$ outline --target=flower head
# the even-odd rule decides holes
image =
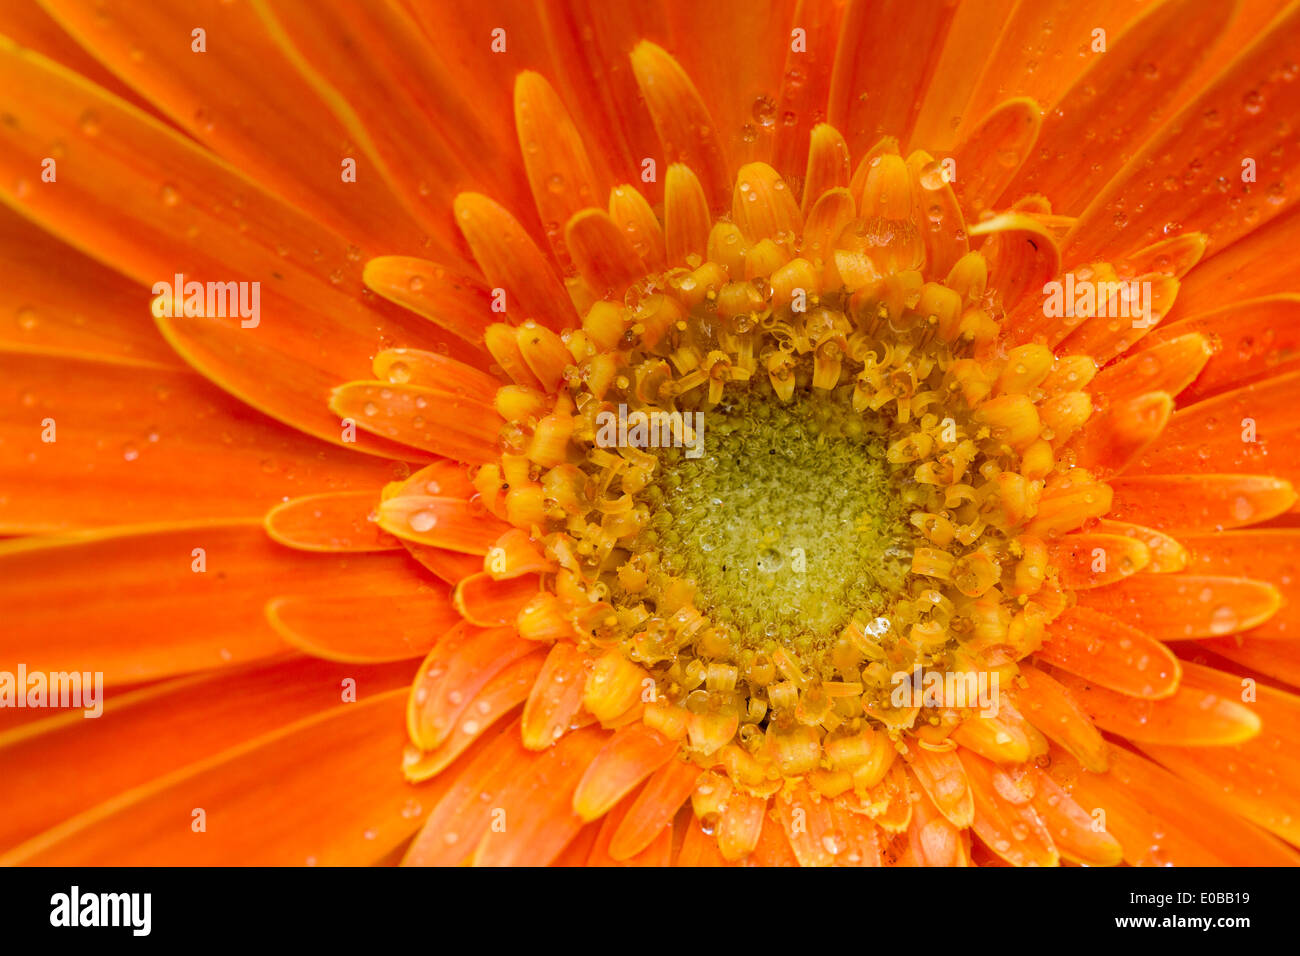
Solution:
[[[0,519],[0,582],[15,624],[0,657],[30,671],[99,673],[108,688],[102,730],[55,717],[14,723],[0,739],[29,797],[4,828],[10,862],[150,861],[844,865],[1294,863],[1300,788],[1288,762],[1300,711],[1290,640],[1293,488],[1294,300],[1279,258],[1293,236],[1298,14],[1166,0],[1109,12],[972,4],[678,5],[645,12],[395,3],[340,12],[294,2],[212,6],[201,23],[129,9],[17,17],[0,49],[3,229],[18,317],[0,341],[15,391],[3,440],[18,452]],[[89,767],[78,789],[60,779],[63,766]]]

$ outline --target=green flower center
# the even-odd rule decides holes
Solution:
[[[788,404],[779,401],[768,384],[760,379],[755,385],[729,389],[721,404],[705,414],[701,456],[691,459],[682,448],[660,449],[660,466],[647,495],[654,506],[643,544],[660,555],[656,570],[650,574],[651,590],[660,591],[674,578],[694,585],[696,606],[711,621],[732,631],[737,648],[768,653],[781,646],[807,665],[822,660],[852,616],[869,620],[886,613],[900,592],[911,565],[914,537],[895,467],[886,462],[886,425],[872,413],[860,414],[851,407],[849,386],[832,392],[800,390]]]

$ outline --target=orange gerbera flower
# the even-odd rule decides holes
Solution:
[[[6,4],[0,38],[0,246],[5,264],[0,482],[0,757],[7,789],[0,836],[5,863],[817,864],[1293,864],[1300,841],[1300,644],[1294,639],[1300,306],[1286,258],[1300,237],[1295,197],[1300,153],[1300,9],[1271,0],[859,2],[449,3],[438,0],[83,3]],[[107,684],[100,719],[49,711],[74,676]]]

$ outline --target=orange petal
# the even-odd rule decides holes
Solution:
[[[456,221],[491,288],[504,290],[506,314],[517,324],[527,319],[532,319],[549,328],[558,331],[578,325],[577,317],[567,292],[539,249],[520,224],[506,209],[487,197],[477,193],[465,192],[456,197],[454,208]]]
[[[1187,551],[1179,541],[1168,535],[1147,527],[1130,523],[1103,519],[1094,526],[1097,533],[1130,537],[1143,543],[1148,549],[1149,561],[1142,570],[1147,573],[1169,573],[1184,570],[1188,561]]]
[[[1123,472],[1163,433],[1174,412],[1174,398],[1166,392],[1152,392],[1114,401],[1098,414],[1094,414],[1069,444],[1077,453],[1079,464],[1092,470],[1101,477]]]
[[[1007,314],[1013,313],[1018,303],[1025,302],[1025,308],[1038,306],[1042,287],[1060,271],[1060,257],[1056,242],[1047,229],[1029,217],[1019,213],[1004,213],[971,226],[967,232],[972,236],[987,237],[981,250],[988,261],[990,289],[998,294]]]
[[[700,820],[692,816],[685,824],[685,830],[674,866],[680,867],[703,868],[725,867],[734,865],[723,856],[713,835],[706,833]]]
[[[1206,648],[1234,663],[1248,668],[1300,689],[1300,642],[1289,641],[1281,642],[1266,638],[1257,640],[1245,635],[1235,635],[1228,637],[1197,642],[1199,646]]]
[[[539,578],[535,575],[526,575],[501,581],[483,571],[464,579],[458,584],[455,593],[455,607],[467,621],[482,627],[492,627],[513,624],[519,613],[528,602],[539,593]]]
[[[1142,747],[1147,753],[1208,797],[1226,803],[1232,810],[1293,844],[1300,843],[1300,786],[1300,764],[1294,759],[1296,730],[1300,725],[1300,697],[1260,685],[1256,690],[1259,699],[1248,703],[1259,713],[1263,726],[1259,737],[1229,748],[1191,748],[1147,744]],[[1227,675],[1190,665],[1193,670],[1226,692],[1241,693],[1241,685]]]
[[[558,641],[552,646],[542,670],[529,696],[522,716],[522,735],[524,743],[530,750],[542,750],[552,745],[566,733],[581,709],[590,659],[570,641]]]
[[[469,477],[468,470],[463,464],[448,460],[439,460],[422,467],[402,480],[385,486],[382,497],[386,499],[393,497],[420,495],[455,497],[467,500],[476,495],[476,489]]]
[[[436,352],[407,348],[391,348],[377,353],[371,363],[375,378],[397,385],[409,385],[448,391],[488,404],[494,403],[502,384],[497,378]]]
[[[1114,753],[1114,768],[1107,774],[1071,773],[1064,760],[1054,760],[1049,771],[1062,786],[1070,790],[1074,800],[1122,844],[1125,861],[1133,865],[1232,866],[1297,865],[1296,853],[1206,797],[1205,792],[1191,786],[1142,757],[1117,749]]]
[[[774,808],[796,857],[802,867],[834,865],[836,853],[841,849],[834,836],[836,826],[831,814],[831,801],[813,793],[800,779],[774,798]]]
[[[771,164],[784,176],[792,180],[802,173],[806,176],[803,207],[805,214],[817,197],[817,193],[810,194],[807,177],[811,175],[814,154],[818,152],[818,130],[827,124],[822,123],[844,8],[838,5],[800,2],[794,13],[795,21],[804,31],[805,47],[796,50],[793,43],[787,47],[775,112],[779,120],[775,125]]]
[[[1028,760],[1032,754],[1031,738],[1019,724],[1024,720],[1017,715],[1012,715],[1006,707],[1000,707],[998,713],[988,717],[978,714],[957,725],[950,738],[962,747],[998,763],[1019,764]]]
[[[932,275],[947,276],[959,260],[969,252],[970,245],[963,211],[951,184],[929,153],[918,151],[908,156],[907,163],[914,185],[914,209],[922,213],[920,220],[922,235],[925,244],[927,269]]]
[[[1139,575],[1101,589],[1079,592],[1079,604],[1131,623],[1156,640],[1182,640],[1225,635],[1255,627],[1267,620],[1279,609],[1281,599],[1278,589],[1270,584],[1241,577],[1182,574],[1178,575]]]
[[[1101,365],[1125,353],[1148,334],[1150,330],[1163,320],[1173,306],[1180,288],[1179,280],[1169,275],[1144,275],[1121,285],[1118,295],[1096,314],[1088,317],[1078,324],[1058,348],[1061,354],[1091,356]],[[1098,289],[1098,298],[1102,299],[1102,292]]]
[[[680,745],[638,722],[618,729],[595,757],[577,785],[573,801],[574,812],[587,821],[595,820],[606,813],[647,777],[673,757]]]
[[[120,529],[42,541],[23,540],[0,543],[0,601],[6,609],[6,628],[0,647],[7,661],[25,663],[30,671],[100,671],[109,685],[229,666],[284,653],[288,647],[265,619],[262,608],[269,599],[288,593],[305,597],[336,593],[342,580],[361,591],[391,593],[409,590],[421,581],[421,574],[402,553],[357,556],[293,551],[271,541],[257,524],[199,524],[181,527]]]
[[[422,828],[408,849],[402,863],[406,866],[452,866],[461,864],[469,857],[492,822],[499,805],[496,801],[509,780],[517,777],[533,756],[521,746],[518,722],[511,722],[502,729],[486,735],[486,739],[463,758],[467,762],[458,772],[447,770],[448,787],[430,808]]]
[[[573,792],[585,769],[610,736],[599,727],[586,727],[567,735],[553,747],[516,767],[515,773],[498,798],[502,826],[488,828],[472,857],[475,866],[542,866],[551,862],[582,827],[585,822],[572,811]]]
[[[0,533],[34,533],[134,523],[256,518],[288,496],[377,488],[393,476],[394,464],[326,445],[260,415],[192,373],[63,357],[0,352],[0,487]]]
[[[913,815],[908,828],[908,842],[915,866],[970,866],[969,843],[966,831],[953,825],[946,817],[937,810],[927,794],[921,790],[916,796]]]
[[[1190,232],[1162,239],[1115,259],[1114,264],[1117,275],[1124,279],[1131,279],[1145,274],[1167,275],[1182,279],[1202,261],[1209,239],[1204,233]],[[1180,288],[1180,295],[1175,307],[1177,311],[1185,305],[1186,286]]]
[[[802,231],[802,218],[796,197],[774,169],[764,163],[752,163],[742,167],[737,174],[731,209],[733,219],[751,244],[765,238],[789,242]]]
[[[97,358],[132,365],[183,370],[185,365],[158,333],[151,316],[142,309],[142,287],[64,243],[6,206],[0,209],[0,261],[7,263],[6,280],[0,290],[0,312],[17,320],[0,325],[0,349]],[[77,283],[65,281],[68,275],[77,275]],[[7,19],[6,31],[15,25]]]
[[[500,537],[484,561],[485,569],[495,580],[501,581],[527,574],[538,574],[556,571],[556,564],[541,552],[538,544],[533,542],[530,535],[521,529],[513,528]]]
[[[553,860],[549,866],[556,868],[572,868],[592,866],[590,860],[598,845],[602,827],[602,823],[593,823],[582,827],[578,831]]]
[[[860,811],[868,813],[877,825],[887,832],[896,834],[905,831],[909,825],[912,814],[912,790],[902,761],[893,761],[883,779],[860,796],[856,790],[851,794],[843,794],[836,799],[843,801],[856,800]]]
[[[1027,525],[1026,532],[1035,535],[1048,535],[1066,532],[1078,528],[1090,519],[1100,517],[1112,511],[1112,490],[1109,485],[1099,482],[1083,469],[1074,469],[1061,478],[1050,481],[1043,491],[1036,517]]]
[[[672,760],[655,771],[637,796],[611,839],[609,853],[615,860],[624,860],[645,850],[662,830],[668,826],[694,789],[702,771],[699,766],[682,760]]]
[[[565,231],[565,238],[575,266],[594,294],[599,298],[621,298],[629,285],[644,273],[642,262],[626,234],[605,211],[598,209],[584,209],[569,219]]]
[[[410,738],[422,751],[435,749],[447,739],[476,696],[491,678],[511,664],[536,650],[536,645],[521,639],[509,628],[482,629],[466,624],[461,624],[444,634],[422,663],[413,682],[406,717]]]
[[[305,719],[286,730],[266,735],[107,801],[15,849],[3,858],[7,864],[90,865],[354,865],[375,862],[403,843],[421,823],[420,791],[395,774],[391,756],[401,747],[400,717],[406,692],[400,689],[383,692]],[[191,827],[196,809],[204,810],[206,830],[196,836]]]
[[[1084,9],[1068,0],[1041,0],[1034,5],[1018,4],[1009,12],[995,8],[984,14],[999,17],[1002,28],[991,49],[980,49],[974,58],[986,64],[962,115],[973,123],[1009,95],[1028,96],[1047,107],[1053,106],[1066,91],[1095,54],[1090,51],[1095,29],[1102,29],[1108,38],[1116,38],[1141,10],[1125,0],[1097,0]],[[1051,31],[1043,29],[1044,22],[1051,22]],[[1047,63],[1055,64],[1054,68],[1042,68]]]
[[[921,746],[912,746],[909,751],[909,765],[915,778],[938,810],[958,829],[963,829],[971,826],[974,816],[973,800],[961,762],[955,751],[937,752]]]
[[[397,245],[414,248],[423,234],[410,209],[396,195],[365,142],[358,139],[335,114],[327,98],[302,75],[254,8],[230,7],[213,10],[202,25],[215,49],[220,37],[239,38],[210,53],[195,55],[189,45],[172,42],[177,35],[190,36],[192,11],[185,3],[165,0],[151,11],[124,10],[113,17],[113,30],[106,30],[93,13],[70,3],[57,3],[59,21],[77,40],[189,134],[273,194],[281,196],[331,230],[371,250]],[[221,56],[224,81],[214,90],[208,58]],[[343,182],[339,164],[350,155],[357,162],[355,181]],[[292,135],[285,135],[285,117],[294,116]],[[359,143],[345,152],[344,143]]]
[[[428,232],[434,249],[456,247],[454,223],[447,214],[457,191],[474,188],[499,197],[509,208],[524,209],[531,203],[509,107],[509,92],[504,83],[493,88],[488,106],[484,91],[463,82],[478,57],[494,66],[498,58],[487,43],[469,42],[486,34],[475,22],[475,11],[461,10],[455,23],[428,24],[432,10],[410,10],[390,4],[363,4],[330,12],[317,4],[297,1],[255,8],[304,77],[347,128],[353,142],[366,143],[379,164],[371,175],[385,175]],[[527,7],[517,4],[494,12],[491,25],[510,30],[512,60],[518,66],[530,65],[523,48],[538,31]],[[379,249],[397,248],[390,242]]]
[[[703,100],[685,72],[671,55],[654,43],[642,40],[630,54],[631,65],[660,139],[664,155],[669,163],[686,165],[698,174],[710,209],[720,211],[725,207],[730,185],[728,170],[716,126]],[[675,261],[670,234],[669,262]]]
[[[664,825],[645,850],[621,860],[614,858],[610,853],[610,844],[635,800],[632,796],[628,796],[601,818],[598,835],[583,865],[591,867],[612,867],[616,866],[639,867],[666,867],[671,865],[673,833],[671,825]]]
[[[938,59],[955,13],[955,6],[889,2],[874,4],[851,4],[844,12],[826,106],[827,119],[844,134],[855,156],[883,134],[905,137],[909,132],[923,91]],[[889,96],[881,92],[883,78],[888,78]],[[912,38],[912,43],[899,42],[902,37]]]
[[[305,597],[278,597],[267,603],[266,612],[270,623],[285,641],[309,655],[342,662],[379,663],[420,657],[428,652],[436,640],[459,620],[445,587],[422,584],[419,588],[392,594],[341,594]]]
[[[1108,516],[1114,519],[1142,524],[1177,535],[1186,532],[1239,527],[1267,520],[1288,510],[1295,504],[1297,496],[1290,482],[1269,476],[1230,474],[1178,474],[1116,478],[1109,481],[1114,497]]]
[[[476,555],[486,555],[509,526],[484,512],[474,503],[456,498],[425,495],[405,495],[384,500],[379,506],[379,526],[404,540],[427,546]]]
[[[625,234],[642,263],[646,272],[662,271],[666,265],[666,245],[662,227],[650,204],[641,193],[631,186],[623,185],[610,190],[609,214],[619,228]]]
[[[452,356],[476,363],[481,353],[414,316],[389,308],[370,308],[361,298],[360,257],[347,240],[258,188],[190,140],[29,53],[0,46],[0,90],[25,90],[22,100],[5,107],[18,121],[4,129],[18,138],[3,148],[7,185],[25,181],[56,139],[76,144],[60,162],[59,190],[34,190],[20,201],[24,214],[148,288],[182,275],[187,282],[247,282],[249,315],[159,317],[156,322],[170,343],[189,363],[248,404],[329,442],[346,444],[324,400],[333,384],[364,374],[361,367],[378,337],[429,348],[445,347]],[[400,458],[391,443],[359,435],[351,448]],[[184,50],[184,70],[203,60]],[[126,152],[114,146],[127,140],[137,147]],[[253,289],[258,289],[258,311],[252,315]]]
[[[941,52],[919,102],[919,111],[909,140],[913,147],[946,152],[952,147],[965,107],[980,78],[980,70],[971,69],[972,63],[985,61],[995,46],[1007,21],[1015,13],[1016,5],[1012,0],[974,0],[957,6]]]
[[[1067,609],[1047,627],[1048,638],[1035,653],[1037,659],[1085,678],[1090,682],[1131,697],[1157,699],[1169,697],[1177,690],[1181,674],[1180,662],[1169,649],[1143,632],[1121,621],[1085,607]]]
[[[668,266],[681,266],[688,263],[688,257],[705,255],[711,220],[706,198],[699,180],[688,166],[673,164],[668,168],[665,185],[664,218]]]
[[[465,712],[467,716],[457,724],[453,732],[438,747],[424,753],[412,747],[403,763],[403,772],[411,782],[420,782],[442,773],[504,717],[523,704],[541,669],[545,656],[541,650],[515,661],[494,674],[473,699]]]
[[[846,188],[837,188],[824,193],[814,204],[805,221],[802,250],[805,255],[824,262],[833,256],[833,244],[843,230],[856,217],[856,204]]]
[[[55,18],[54,9],[35,6],[20,6],[6,11],[5,34],[20,44],[70,68],[81,75],[155,116],[163,118],[149,103],[116,77],[80,45]]]
[[[828,124],[821,123],[812,128],[804,180],[804,187],[801,209],[805,215],[827,190],[842,188],[849,186],[850,170],[850,155],[843,137],[836,129]]]
[[[782,825],[776,818],[775,814],[769,812],[765,816],[758,843],[751,857],[752,862],[759,866],[768,867],[798,867],[800,863],[789,843]]]
[[[1085,261],[1111,250],[1127,249],[1150,240],[1145,237],[1165,229],[1167,225],[1204,232],[1211,237],[1211,253],[1286,211],[1285,190],[1277,193],[1284,201],[1267,202],[1267,189],[1294,179],[1296,157],[1286,150],[1279,156],[1271,152],[1278,143],[1278,123],[1296,121],[1296,99],[1289,89],[1291,60],[1300,37],[1300,9],[1289,9],[1154,138],[1129,159],[1124,169],[1092,200],[1068,239],[1065,252],[1069,262]],[[1260,186],[1242,182],[1242,160],[1248,156],[1258,159]],[[1146,189],[1145,184],[1173,182],[1177,188]],[[1130,196],[1144,195],[1140,208],[1128,204]],[[1229,187],[1221,191],[1214,183],[1224,176]]]
[[[1059,855],[1045,824],[1031,803],[1032,785],[1026,791],[1010,773],[961,746],[957,752],[966,772],[973,795],[975,815],[973,829],[987,847],[1007,862],[1019,866],[1031,865],[1054,866],[1059,865]]]
[[[478,280],[449,272],[446,267],[424,259],[404,256],[380,256],[365,262],[363,280],[367,288],[386,299],[428,320],[478,347],[482,344],[483,333],[491,321],[491,291]]]
[[[1291,410],[1300,398],[1300,370],[1261,381],[1201,401],[1176,413],[1159,440],[1149,447],[1141,459],[1142,469],[1155,474],[1178,474],[1199,471],[1272,475],[1282,479],[1300,478],[1300,455],[1296,423]],[[1256,516],[1253,521],[1264,521],[1266,516]]]
[[[1072,755],[1090,771],[1101,772],[1107,770],[1109,748],[1089,717],[1061,684],[1043,671],[1022,661],[1017,665],[1025,686],[1016,689],[1016,701],[1019,708],[1034,727]]]
[[[1296,370],[1300,365],[1300,295],[1287,294],[1234,303],[1223,308],[1156,329],[1142,341],[1139,353],[1126,361],[1133,367],[1141,368],[1140,362],[1154,358],[1164,362],[1169,351],[1177,343],[1197,333],[1216,345],[1205,352],[1209,362],[1202,362],[1204,369],[1180,398],[1184,404],[1199,401],[1231,389]]]
[[[1211,340],[1202,334],[1179,334],[1156,342],[1153,347],[1147,348],[1164,331],[1162,327],[1143,339],[1141,350],[1129,355],[1101,370],[1089,385],[1089,391],[1105,403],[1135,398],[1147,393],[1162,392],[1187,399],[1186,389],[1195,381],[1212,355]]]
[[[377,503],[377,495],[372,491],[325,493],[294,498],[271,509],[263,519],[263,525],[270,538],[289,547],[307,551],[360,552],[387,551],[401,548],[398,540],[378,527],[370,518]]]
[[[375,667],[345,665],[296,657],[269,665],[234,668],[217,674],[182,677],[111,696],[100,719],[84,720],[79,712],[45,719],[0,736],[0,757],[4,762],[9,795],[0,825],[0,846],[10,847],[117,796],[165,775],[286,727],[308,715],[355,706],[344,701],[345,680],[351,677],[361,698],[407,686],[410,674],[407,663]]]
[[[834,848],[836,866],[857,867],[880,867],[882,863],[882,846],[887,840],[868,815],[857,811],[850,806],[851,801],[842,797],[831,801],[831,816],[837,829],[828,848]]]
[[[955,190],[969,219],[978,220],[982,213],[995,207],[1021,167],[1031,155],[1042,124],[1042,115],[1038,104],[1028,97],[1008,100],[986,115],[958,147],[955,154],[957,172]]]
[[[414,559],[445,583],[454,586],[466,577],[479,572],[483,562],[476,556],[427,546],[409,541],[402,541],[403,545]]]
[[[1103,829],[1096,827],[1094,818],[1082,808],[1050,777],[1036,768],[1029,770],[1034,790],[1032,804],[1062,856],[1075,862],[1090,866],[1115,866],[1123,859],[1123,850],[1118,840]]]
[[[545,77],[533,71],[523,71],[516,76],[514,87],[514,113],[518,139],[534,201],[543,223],[560,223],[568,220],[581,209],[591,206],[601,192],[580,135],[563,103]],[[558,235],[550,235],[552,245],[562,257],[563,249],[557,245]]]
[[[750,855],[758,845],[768,807],[768,798],[756,797],[736,788],[728,798],[725,809],[719,818],[716,827],[716,833],[719,850],[725,859],[732,862],[739,861]]]
[[[433,388],[374,381],[353,381],[333,388],[328,407],[346,422],[354,423],[353,434],[358,429],[413,448],[470,463],[492,460],[498,453],[498,436],[501,420],[490,402],[462,395],[450,387]]]
[[[1057,211],[1079,213],[1122,167],[1128,151],[1115,148],[1116,143],[1142,143],[1152,128],[1153,118],[1168,103],[1169,93],[1185,80],[1220,39],[1225,26],[1236,11],[1226,4],[1207,9],[1197,0],[1176,0],[1147,6],[1141,17],[1120,35],[1113,38],[1105,54],[1086,56],[1088,66],[1045,118],[1034,157],[1016,179],[1011,194],[1041,193],[1050,196]]]
[[[1058,570],[1060,585],[1073,590],[1088,589],[1107,585],[1141,571],[1150,562],[1150,554],[1145,544],[1136,538],[1102,533],[1076,533],[1066,535],[1054,542],[1049,549],[1050,564]]]
[[[1228,245],[1217,247],[1214,257],[1201,263],[1187,275],[1180,290],[1178,302],[1168,321],[1176,323],[1186,317],[1205,313],[1222,307],[1226,301],[1243,302],[1290,287],[1292,273],[1285,258],[1272,254],[1275,249],[1293,248],[1300,239],[1300,211],[1294,208]]]
[[[1191,553],[1190,568],[1198,573],[1239,575],[1274,584],[1283,600],[1277,613],[1244,636],[1254,639],[1290,639],[1298,633],[1297,615],[1300,609],[1288,596],[1295,571],[1295,562],[1300,560],[1300,531],[1289,529],[1258,529],[1188,535],[1182,539]]]
[[[1161,700],[1146,700],[1126,696],[1065,673],[1057,672],[1056,677],[1080,703],[1102,730],[1139,742],[1191,746],[1225,746],[1246,741],[1257,735],[1261,727],[1260,717],[1248,706],[1240,703],[1240,685],[1236,687],[1235,700],[1224,694],[1223,681],[1210,682],[1186,669],[1174,695]]]

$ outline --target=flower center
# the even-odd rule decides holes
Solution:
[[[899,493],[897,469],[886,460],[888,424],[874,414],[865,418],[852,410],[846,388],[798,394],[782,403],[764,379],[729,395],[707,415],[697,457],[681,447],[662,450],[655,480],[643,493],[653,507],[649,525],[634,547],[656,556],[647,590],[664,595],[678,577],[694,584],[698,609],[710,620],[728,629],[738,652],[750,654],[786,648],[814,672],[828,672],[825,656],[854,613],[874,619],[888,613],[910,567],[915,536]]]
[[[1041,342],[1009,348],[997,341],[1002,290],[988,288],[989,268],[982,251],[965,252],[942,275],[928,275],[912,198],[933,190],[923,163],[888,154],[871,158],[856,203],[843,188],[824,193],[803,225],[772,171],[756,164],[741,169],[734,218],[713,223],[705,254],[635,282],[621,298],[589,299],[581,327],[558,334],[534,322],[490,327],[486,345],[514,383],[498,392],[502,455],[477,470],[473,480],[484,508],[515,527],[489,557],[491,572],[509,578],[512,564],[540,575],[541,589],[519,612],[515,626],[525,639],[575,641],[591,664],[582,704],[598,719],[613,726],[633,714],[749,788],[824,770],[870,776],[889,764],[882,754],[907,734],[939,744],[974,712],[969,702],[898,697],[899,679],[923,670],[959,678],[997,669],[1014,681],[1017,661],[1041,647],[1045,627],[1070,601],[1049,558],[1054,537],[1109,509],[1109,489],[1073,464],[1075,437],[1093,411],[1084,386],[1096,368],[1090,360],[1057,356]],[[781,229],[747,211],[750,204],[794,225]]]

